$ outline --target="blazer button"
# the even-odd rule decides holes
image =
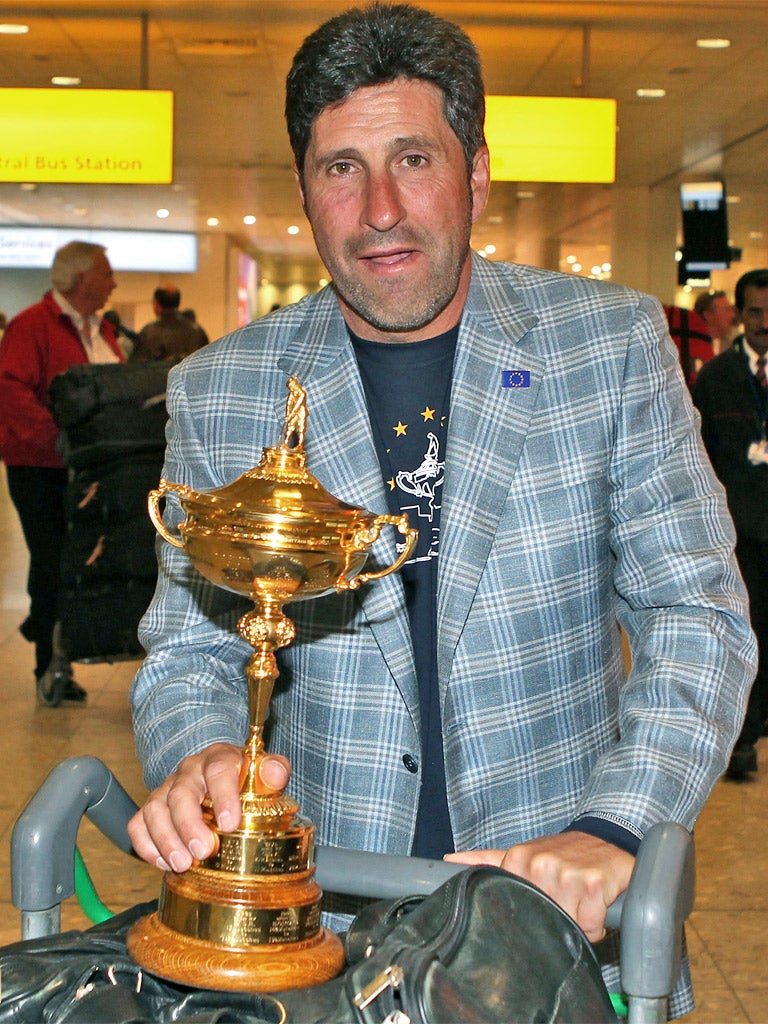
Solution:
[[[411,773],[418,773],[418,763],[413,756],[409,754],[405,754],[402,759],[403,763],[407,770]]]

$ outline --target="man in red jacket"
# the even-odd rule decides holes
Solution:
[[[9,492],[19,515],[30,558],[28,584],[31,612],[19,629],[26,638],[35,643],[35,672],[38,694],[44,705],[57,706],[62,700],[85,701],[87,692],[74,681],[70,666],[57,662],[53,672],[54,631],[58,615],[59,570],[62,543],[66,527],[64,502],[67,474],[57,443],[59,433],[50,409],[49,391],[52,379],[76,363],[124,362],[112,325],[96,314],[106,303],[116,284],[104,246],[75,240],[56,251],[51,271],[52,288],[39,302],[20,312],[9,322],[0,345],[0,456],[6,464]]]

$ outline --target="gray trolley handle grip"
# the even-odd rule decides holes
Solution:
[[[133,852],[126,830],[127,822],[138,807],[101,761],[93,757],[69,758],[55,767],[29,802],[14,826],[11,844],[12,902],[21,911],[49,911],[74,893],[74,863],[77,832],[84,813],[115,845],[127,853]]]
[[[330,847],[318,847],[315,852],[316,868],[316,879],[324,890],[347,895],[362,895],[379,899],[395,899],[408,895],[429,894],[441,884],[467,868],[464,864],[405,856],[382,854]],[[620,927],[624,893],[608,909],[607,922],[609,928],[615,929]]]
[[[643,838],[630,884],[625,894],[621,917],[621,944],[622,988],[627,995],[652,1000],[668,995],[679,978],[684,923],[694,907],[695,865],[693,837],[682,825],[668,822],[654,825]]]
[[[671,917],[670,925],[674,928],[678,915],[681,923],[690,912],[693,900],[692,836],[682,827],[673,823],[661,823],[652,827],[641,844],[629,889],[608,908],[607,923],[608,929],[618,929],[622,924],[627,898],[633,893],[629,906],[631,916],[656,920]],[[428,894],[451,877],[465,869],[465,864],[329,847],[318,847],[315,852],[317,881],[324,890],[347,895],[360,895],[380,899],[395,899],[408,895]],[[679,909],[671,890],[678,894]]]

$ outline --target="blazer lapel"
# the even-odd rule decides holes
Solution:
[[[462,320],[454,370],[441,521],[437,614],[439,644],[438,663],[441,686],[447,685],[454,654],[491,547],[528,431],[546,364],[527,341],[527,335],[538,319],[513,294],[507,297],[507,306],[487,312],[482,298],[482,273],[473,276],[473,288]],[[503,378],[504,371],[523,371],[510,377]]]
[[[378,514],[389,511],[378,458],[373,444],[367,408],[354,352],[335,299],[331,293],[332,306],[327,316],[313,317],[311,329],[298,328],[278,364],[289,376],[295,376],[307,391],[308,420],[305,447],[308,469],[335,498]],[[355,593],[393,677],[413,715],[418,721],[418,693],[408,619],[404,606],[401,580],[398,574],[392,574],[363,586]],[[396,541],[402,539],[393,526],[384,524],[379,538],[371,548],[364,571],[375,571],[393,563],[397,556]],[[280,422],[284,416],[284,398],[277,412]]]

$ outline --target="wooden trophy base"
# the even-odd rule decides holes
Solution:
[[[194,987],[231,991],[258,992],[266,993],[318,984],[335,977],[343,968],[344,956],[342,944],[337,935],[322,927],[316,937],[296,942],[274,943],[242,949],[234,949],[186,936],[169,928],[161,922],[156,913],[139,920],[130,931],[127,944],[130,955],[148,971],[166,980]]]
[[[267,805],[274,813],[276,824],[265,825],[263,813],[255,813],[252,799],[245,800],[244,827],[228,834],[216,833],[216,850],[206,861],[196,862],[184,873],[165,872],[157,912],[137,921],[127,935],[127,950],[140,966],[164,979],[194,987],[233,991],[269,992],[318,984],[334,978],[343,968],[344,952],[340,938],[320,925],[321,890],[313,877],[314,826],[294,812],[295,802],[283,797],[269,800]]]

